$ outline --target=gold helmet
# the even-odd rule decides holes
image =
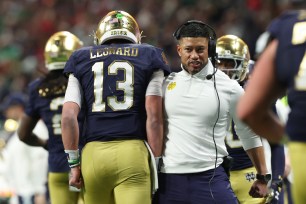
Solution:
[[[238,81],[238,82],[242,82],[245,78],[248,72],[248,68],[250,60],[250,56],[249,49],[247,45],[243,40],[238,37],[234,35],[225,35],[217,39],[216,47],[216,51],[218,54],[218,61],[217,65],[219,69],[223,71],[232,79],[234,79]],[[226,60],[230,66],[225,66],[227,67],[222,66]]]
[[[141,39],[141,34],[139,28],[139,27],[136,21],[131,15],[124,11],[112,11],[107,14],[107,15],[103,17],[101,21],[99,22],[98,27],[94,34],[94,42],[97,46],[98,45],[102,44],[109,40],[114,39],[125,39],[130,41],[133,43],[140,43]]]
[[[44,52],[45,64],[49,71],[61,69],[64,69],[65,64],[67,60],[68,60],[72,53],[83,45],[83,42],[77,37],[73,34],[67,31],[61,31],[52,35],[47,42],[45,48]]]

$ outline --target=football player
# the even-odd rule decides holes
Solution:
[[[62,118],[63,139],[65,150],[69,156],[69,162],[72,173],[70,184],[79,188],[84,184],[84,199],[86,204],[94,204],[98,203],[105,204],[124,204],[128,203],[139,204],[151,204],[152,193],[150,162],[150,150],[154,153],[151,159],[155,157],[157,162],[162,153],[163,133],[162,96],[162,83],[165,73],[171,72],[162,49],[146,44],[141,44],[141,33],[135,19],[125,11],[111,11],[99,23],[94,36],[95,46],[83,48],[72,54],[65,67],[64,71],[69,77],[68,87],[66,92]],[[86,112],[86,131],[85,135],[86,144],[82,151],[81,163],[78,149],[79,131],[77,120],[77,115],[83,106]],[[149,143],[150,149],[146,147],[145,141]]]
[[[306,134],[305,124],[306,116],[306,103],[305,64],[306,60],[305,53],[306,43],[305,39],[306,21],[306,2],[301,0],[291,0],[293,6],[297,5],[296,9],[283,13],[270,24],[268,31],[272,40],[261,55],[256,64],[252,78],[246,89],[245,95],[241,99],[238,105],[238,115],[243,121],[251,126],[253,130],[262,136],[275,143],[279,143],[286,133],[289,137],[289,153],[293,174],[294,175],[292,193],[293,193],[294,203],[306,203],[306,196],[304,188],[306,180],[306,173],[305,164]],[[286,125],[281,122],[270,109],[272,103],[286,94],[288,97],[288,101],[291,111],[290,111]]]
[[[241,204],[245,203],[246,204],[252,203],[256,204],[264,202],[264,198],[254,198],[249,195],[249,190],[256,179],[256,169],[253,164],[251,160],[245,150],[243,149],[242,144],[235,130],[235,124],[231,120],[226,137],[226,142],[227,150],[229,154],[233,159],[232,165],[230,169],[230,181],[233,189],[238,199]],[[216,46],[216,51],[218,54],[217,68],[221,70],[227,74],[231,79],[236,80],[242,87],[244,84],[247,80],[248,74],[248,70],[249,66],[252,66],[252,62],[247,44],[241,39],[234,35],[225,35],[218,38]],[[269,178],[265,181],[268,182]]]
[[[73,34],[67,31],[61,31],[52,35],[46,43],[44,52],[45,64],[49,72],[45,77],[37,79],[30,83],[28,89],[30,99],[18,129],[19,138],[28,145],[37,146],[41,146],[48,150],[49,155],[48,160],[49,171],[48,176],[48,184],[51,202],[52,203],[71,204],[75,204],[78,202],[80,193],[69,187],[69,174],[70,170],[62,141],[61,122],[61,115],[65,92],[68,80],[63,73],[64,66],[71,54],[83,44],[81,40]],[[41,118],[47,126],[49,135],[49,139],[47,141],[39,139],[33,132],[33,128]]]
[[[270,203],[274,203],[281,204],[285,202],[284,199],[283,185],[284,183],[283,179],[287,177],[288,168],[288,159],[285,158],[285,146],[282,144],[275,144],[270,142],[263,138],[266,144],[269,145],[269,149],[271,153],[271,167],[272,173],[271,192],[270,192],[266,202]],[[256,47],[255,58],[258,59],[271,40],[269,33],[266,31],[260,35],[256,43]],[[272,107],[273,112],[276,113],[279,118],[283,121],[284,115],[282,110],[278,108],[279,101],[278,99]],[[291,196],[286,196],[289,197]]]

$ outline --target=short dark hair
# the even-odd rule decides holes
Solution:
[[[174,38],[178,41],[183,37],[203,37],[208,39],[208,55],[212,60],[213,64],[215,64],[216,54],[216,34],[213,28],[207,24],[201,21],[195,20],[190,20],[185,23],[179,27],[177,29],[173,34]]]
[[[189,23],[184,25],[180,28],[179,29],[176,38],[178,40],[182,38],[183,37],[205,37],[209,39],[210,39],[211,35],[210,30],[206,25],[198,23]]]

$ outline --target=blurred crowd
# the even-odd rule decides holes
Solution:
[[[272,18],[279,14],[285,7],[288,0],[178,0],[148,0],[144,1],[132,0],[27,0],[21,1],[17,0],[0,0],[0,103],[8,93],[17,91],[24,92],[30,80],[46,72],[44,65],[43,52],[46,41],[54,32],[61,30],[68,30],[75,34],[87,45],[91,45],[93,42],[92,34],[102,16],[111,10],[125,10],[134,16],[138,22],[143,34],[142,42],[149,43],[164,49],[174,71],[179,68],[175,47],[175,43],[172,34],[177,26],[186,20],[197,19],[209,24],[215,29],[218,36],[226,34],[233,34],[242,38],[249,45],[252,55],[254,54],[255,44],[257,38],[264,30]]]
[[[0,164],[2,157],[1,151],[8,137],[13,134],[16,124],[11,122],[8,128],[4,128],[6,104],[7,98],[11,93],[26,94],[28,82],[47,73],[44,61],[44,47],[48,38],[57,31],[66,30],[72,32],[82,40],[85,46],[93,44],[93,33],[98,23],[105,14],[112,10],[123,10],[133,15],[136,19],[142,31],[142,42],[151,44],[164,49],[172,70],[176,71],[180,69],[179,60],[176,51],[175,41],[172,35],[176,28],[185,21],[193,19],[200,20],[208,24],[214,28],[218,36],[233,34],[243,39],[249,46],[252,60],[254,59],[256,42],[258,38],[264,31],[273,18],[280,14],[287,6],[289,0],[147,0],[143,1],[135,0],[21,0],[0,0],[0,7]],[[2,170],[0,166],[0,175]]]

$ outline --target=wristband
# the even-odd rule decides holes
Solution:
[[[72,168],[80,165],[80,161],[79,150],[65,150],[65,152],[67,156],[68,163],[70,168]]]

